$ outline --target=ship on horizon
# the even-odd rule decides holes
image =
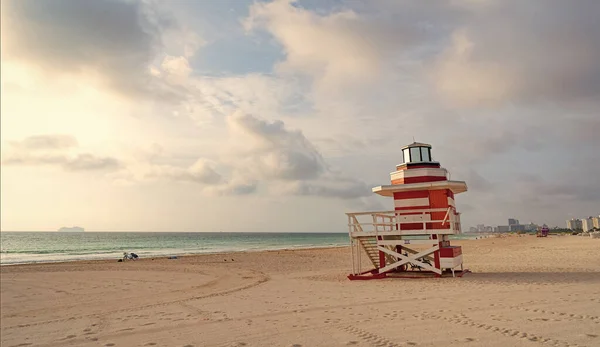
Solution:
[[[72,226],[74,227],[61,227],[61,228],[56,231],[58,232],[83,232],[85,231],[84,228],[76,226]]]

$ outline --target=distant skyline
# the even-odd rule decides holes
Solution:
[[[91,231],[221,231],[340,232],[347,230],[345,212],[394,209],[392,200],[374,195],[370,188],[389,183],[389,174],[401,160],[400,147],[414,140],[431,144],[433,159],[449,170],[452,179],[466,181],[469,191],[455,199],[464,228],[476,224],[504,225],[508,216],[562,226],[567,219],[597,214],[600,200],[600,45],[600,1],[528,1],[454,0],[432,2],[387,0],[367,3],[338,0],[277,1],[10,0],[1,2],[1,226],[2,231],[54,230],[75,224]]]

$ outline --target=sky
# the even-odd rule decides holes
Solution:
[[[95,231],[210,231],[345,232],[347,212],[393,209],[393,200],[372,194],[371,187],[389,184],[389,175],[401,160],[400,147],[415,141],[432,144],[432,157],[450,171],[452,179],[466,181],[469,191],[456,197],[464,229],[476,224],[505,225],[509,218],[564,227],[566,219],[600,214],[600,37],[600,1],[581,0],[575,5],[561,0],[505,1],[479,0],[401,1],[300,1],[10,0],[1,2],[1,231],[51,230],[76,225]]]

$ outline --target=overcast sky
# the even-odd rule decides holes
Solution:
[[[389,183],[389,174],[401,160],[400,147],[415,140],[433,145],[432,156],[451,172],[452,179],[466,181],[470,191],[457,196],[457,206],[463,214],[463,230],[474,224],[505,225],[507,218],[564,226],[566,219],[600,214],[600,0],[504,1],[472,0],[417,1],[204,1],[2,0],[1,195],[1,230],[52,230],[75,224],[96,231],[206,231],[345,232],[345,212],[394,208],[391,200],[371,194],[371,187]]]

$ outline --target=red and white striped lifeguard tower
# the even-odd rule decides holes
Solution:
[[[347,213],[353,260],[352,273],[347,277],[352,280],[391,277],[441,277],[445,270],[450,270],[455,277],[455,268],[460,267],[459,276],[464,273],[461,247],[450,245],[449,235],[461,234],[460,213],[456,211],[454,196],[467,190],[466,182],[448,180],[448,171],[432,158],[431,145],[415,142],[401,149],[402,161],[391,174],[391,185],[375,186],[372,191],[382,196],[392,197],[394,202],[394,211]],[[365,271],[362,267],[364,254],[375,268]]]

